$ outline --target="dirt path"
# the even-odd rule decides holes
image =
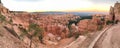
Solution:
[[[94,47],[95,48],[120,48],[120,37],[119,39],[120,35],[120,23],[118,24],[117,24],[112,27],[108,30],[106,32],[97,42]]]
[[[86,36],[82,36],[78,38],[78,39],[74,41],[70,44],[64,47],[65,48],[89,48],[93,46],[94,46],[95,43],[100,37],[108,28],[108,27],[104,29],[103,30],[91,33]]]

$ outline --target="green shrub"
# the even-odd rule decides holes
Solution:
[[[32,33],[31,38],[34,37],[39,37],[39,39],[42,43],[43,34],[43,30],[44,29],[40,28],[40,26],[34,23],[31,23],[29,26],[28,32],[29,30],[29,32],[33,32],[33,35]]]
[[[0,15],[0,21],[2,22],[6,21],[6,17],[2,15]]]
[[[19,27],[19,28],[22,33],[20,36],[23,36],[28,34],[28,31],[26,29],[22,28]]]
[[[115,22],[113,21],[108,20],[106,23],[108,25],[113,24]]]

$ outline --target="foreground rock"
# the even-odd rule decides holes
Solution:
[[[17,38],[13,36],[10,32],[0,25],[0,48],[28,48],[28,46],[23,42]]]

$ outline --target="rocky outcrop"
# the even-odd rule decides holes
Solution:
[[[80,33],[91,32],[95,31],[100,30],[104,27],[106,26],[106,22],[108,19],[107,15],[97,14],[96,14],[92,16],[92,19],[86,19],[80,20],[80,22],[78,24],[78,29]]]
[[[120,3],[117,1],[114,6],[115,7],[110,7],[110,16],[113,16],[111,17],[113,21],[114,19],[115,21],[118,20],[120,21]]]
[[[14,14],[16,15],[12,16],[12,20],[13,24],[16,24],[19,28],[21,26],[26,29],[28,29],[30,18],[31,17],[29,13],[21,13],[23,14],[19,13],[21,14]]]
[[[114,6],[114,13],[116,20],[120,20],[120,3],[116,2]]]
[[[96,23],[91,21],[93,20],[87,19],[83,19],[85,20],[81,20],[78,25],[78,28],[80,33],[89,32],[96,31],[97,30],[97,26],[99,25],[95,24]]]
[[[88,25],[90,21],[89,19],[84,19],[86,20],[81,20],[78,24],[79,33],[80,32],[87,32]]]
[[[1,14],[6,16],[7,15],[10,13],[8,9],[1,4],[0,5],[0,12]]]

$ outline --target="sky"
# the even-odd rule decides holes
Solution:
[[[4,6],[8,8],[9,10],[14,11],[25,11],[32,12],[36,11],[40,12],[49,11],[58,11],[73,12],[84,12],[82,11],[87,12],[87,11],[94,12],[108,12],[110,7],[110,6],[114,6],[112,5],[117,1],[119,0],[1,0]]]

